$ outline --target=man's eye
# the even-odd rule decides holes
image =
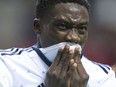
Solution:
[[[65,30],[66,28],[67,30],[67,25],[62,23],[63,24],[57,24],[57,28]]]
[[[87,27],[85,26],[80,27],[78,28],[78,32],[81,34],[85,34],[87,30]]]
[[[81,26],[83,27],[79,27],[78,30],[83,31],[87,30],[87,27],[85,26]]]

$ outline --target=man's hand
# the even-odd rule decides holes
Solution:
[[[86,87],[87,82],[89,77],[84,68],[80,60],[80,55],[78,49],[79,48],[75,48],[74,52],[73,50],[70,50],[70,46],[68,45],[67,45],[63,48],[65,49],[59,49],[58,53],[53,63],[48,71],[46,75],[45,83],[45,87]]]

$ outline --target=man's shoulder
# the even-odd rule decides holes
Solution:
[[[29,52],[33,51],[32,47],[24,48],[20,48],[12,47],[14,48],[4,49],[0,49],[0,56],[8,56],[12,57],[10,56],[22,55],[24,53],[31,53]]]
[[[108,74],[111,70],[112,72],[112,69],[109,65],[96,62],[88,59],[89,58],[83,57],[82,60],[82,62],[85,68],[91,72],[99,72]]]
[[[15,84],[16,86],[9,86],[12,87],[16,87],[20,85],[20,84],[29,85],[27,84],[31,81],[30,85],[31,84],[32,84],[36,82],[38,84],[43,82],[43,80],[45,73],[44,75],[46,68],[44,64],[43,66],[41,61],[42,61],[37,54],[33,49],[32,47],[27,47],[29,48],[16,48],[4,49],[0,50],[0,79],[1,79],[0,81],[4,81],[4,83],[2,83],[6,86],[4,87],[8,87],[6,83],[6,82],[10,81],[9,84]],[[35,83],[34,85],[36,85]],[[22,74],[23,73],[25,74]]]
[[[102,64],[88,59],[89,58],[83,57],[82,59],[82,63],[86,71],[89,75],[90,78],[89,79],[88,83],[90,87],[100,87],[103,85],[105,85],[105,86],[102,87],[108,87],[110,87],[106,85],[104,84],[109,84],[110,82],[115,80],[115,74],[111,67],[110,66],[106,64]],[[114,87],[113,85],[112,87]],[[92,83],[94,84],[91,84]]]
[[[35,65],[36,64],[44,66],[45,65],[41,58],[40,57],[33,48],[32,45],[31,47],[23,48],[15,48],[15,47],[7,49],[1,49],[0,52],[0,60],[5,64],[11,65],[11,63],[19,66],[20,65],[24,65],[27,64],[25,65],[30,64],[28,65],[32,64]]]
[[[31,62],[32,62],[31,59],[32,58],[36,56],[35,53],[35,51],[31,48],[33,47],[24,48],[20,48],[12,47],[14,48],[5,49],[1,49],[0,52],[0,60],[4,61],[4,63],[8,63],[7,64],[12,62],[12,63],[14,62],[17,63],[15,62],[20,63],[22,64],[25,60],[26,63],[26,61]],[[31,61],[29,61],[29,60],[30,60]]]

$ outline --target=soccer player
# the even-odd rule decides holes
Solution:
[[[110,66],[103,64],[97,63],[89,60],[82,54],[82,50],[87,39],[88,34],[89,14],[89,4],[87,0],[38,0],[36,7],[36,17],[34,20],[34,28],[37,35],[37,44],[34,45],[27,48],[12,48],[4,50],[0,50],[0,87],[116,87],[115,80],[116,82],[115,73]]]

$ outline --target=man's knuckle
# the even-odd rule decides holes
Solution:
[[[81,82],[82,79],[79,77],[75,78],[74,77],[74,81]]]
[[[55,72],[54,70],[51,74],[52,76],[56,76],[57,74],[56,70]]]
[[[46,76],[50,76],[51,74],[49,70],[46,74]]]
[[[87,81],[89,79],[89,75],[88,74],[84,74],[82,77],[83,81]]]

